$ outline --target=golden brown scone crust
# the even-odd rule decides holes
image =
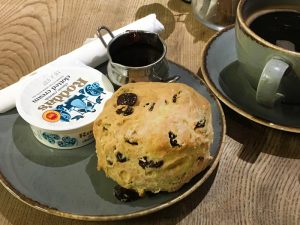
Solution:
[[[212,158],[209,151],[213,138],[210,103],[192,88],[184,84],[175,83],[140,82],[138,83],[130,83],[121,87],[106,103],[102,112],[95,121],[93,130],[96,142],[96,150],[98,158],[98,170],[104,170],[105,174],[123,187],[136,190],[142,196],[145,191],[157,192],[162,191],[172,192],[177,190],[210,164]],[[134,93],[137,98],[134,106],[117,105],[118,97],[125,93]]]

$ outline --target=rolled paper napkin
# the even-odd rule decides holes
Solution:
[[[16,96],[23,83],[27,81],[31,77],[39,74],[38,72],[45,70],[50,67],[57,66],[67,66],[74,65],[95,67],[107,61],[107,51],[106,49],[98,38],[93,39],[93,40],[86,43],[79,48],[69,53],[64,55],[49,63],[39,68],[33,72],[23,77],[17,82],[5,88],[0,90],[0,113],[3,113],[15,107],[15,102]],[[151,14],[113,32],[114,36],[120,34],[128,30],[143,30],[153,32],[160,32],[164,30],[164,26],[157,20],[155,14]],[[111,38],[109,34],[105,34],[103,37],[107,44]]]

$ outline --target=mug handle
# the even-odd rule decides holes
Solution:
[[[100,40],[104,46],[106,48],[107,48],[107,44],[104,39],[102,35],[101,36],[101,31],[103,30],[107,31],[107,32],[111,37],[113,39],[115,37],[111,31],[110,30],[110,29],[105,26],[102,26],[98,28],[97,31],[97,35]]]
[[[279,87],[283,76],[290,67],[290,65],[282,60],[277,58],[271,58],[266,64],[263,70],[258,83],[256,94],[256,101],[260,104],[270,108],[273,107],[274,103],[279,99],[284,97],[284,95],[278,92]]]

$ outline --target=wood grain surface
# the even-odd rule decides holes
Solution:
[[[204,185],[182,201],[162,211],[143,217],[124,221],[110,222],[97,222],[97,224],[153,224],[157,225],[190,224],[249,224],[296,225],[300,223],[300,135],[270,129],[254,123],[240,116],[224,106],[227,123],[227,135],[225,139],[224,150],[220,163],[217,169]],[[35,69],[80,46],[86,38],[93,36],[97,27],[104,24],[113,30],[151,13],[156,13],[159,19],[165,26],[166,30],[161,35],[166,42],[168,49],[167,57],[171,60],[179,63],[200,76],[201,52],[207,41],[215,32],[201,25],[194,17],[191,10],[191,5],[180,0],[146,1],[132,0],[67,0],[0,0],[0,89],[15,82],[21,77],[29,73]],[[77,225],[90,224],[91,222],[71,220],[46,214],[31,208],[13,197],[4,187],[0,186],[0,225],[30,225],[34,224],[53,225],[63,224],[68,225]]]

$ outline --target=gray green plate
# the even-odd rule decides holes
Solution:
[[[257,123],[277,129],[286,131],[300,133],[300,105],[276,104],[274,108],[267,108],[258,104],[255,99],[256,91],[252,88],[244,75],[244,71],[239,65],[235,48],[235,31],[233,26],[229,26],[216,34],[215,36],[210,39],[205,48],[202,55],[202,73],[207,84],[216,96],[224,103],[236,112]]]
[[[46,147],[40,143],[35,139],[29,126],[18,114],[15,110],[0,115],[0,141],[1,145],[0,154],[0,181],[6,188],[10,192],[16,197],[27,204],[37,209],[54,215],[76,219],[87,220],[116,220],[130,218],[145,215],[159,210],[171,205],[187,196],[197,188],[206,180],[216,167],[220,157],[222,144],[225,131],[225,123],[223,113],[219,103],[204,84],[197,77],[187,70],[180,66],[170,62],[170,74],[178,75],[182,76],[178,82],[186,83],[191,86],[207,98],[211,102],[213,120],[214,136],[214,141],[210,151],[214,158],[214,161],[211,167],[199,174],[190,182],[178,191],[173,193],[161,193],[154,195],[145,197],[132,202],[124,203],[116,199],[113,194],[113,187],[117,184],[110,179],[105,177],[104,173],[96,171],[96,162],[95,147],[93,143],[89,145],[75,150],[57,150]],[[100,67],[101,70],[106,67]]]

